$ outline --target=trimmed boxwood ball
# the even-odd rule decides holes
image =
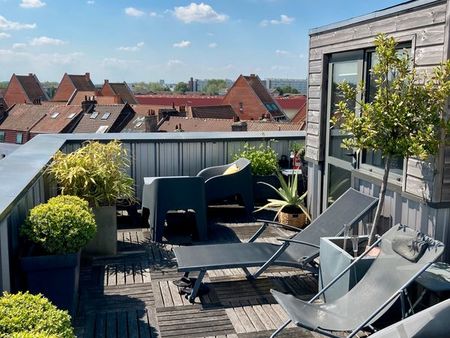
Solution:
[[[74,331],[71,325],[71,318],[67,311],[60,310],[47,299],[41,295],[34,295],[27,293],[22,293],[12,294],[5,292],[0,299],[0,337],[9,337],[26,338],[30,337],[37,338],[51,338],[55,337],[62,338],[75,338]]]
[[[75,196],[66,195],[52,198],[46,203],[35,206],[31,211],[21,230],[22,234],[41,247],[50,254],[63,254],[76,253],[88,243],[93,237],[96,231],[96,225],[94,215],[88,205],[87,201]]]

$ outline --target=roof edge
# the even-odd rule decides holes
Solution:
[[[404,3],[379,10],[364,15],[351,18],[315,28],[309,29],[309,35],[319,34],[328,31],[337,29],[371,20],[377,19],[406,11],[436,3],[445,2],[446,0],[415,0],[411,1],[408,1]]]

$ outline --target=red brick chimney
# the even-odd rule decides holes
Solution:
[[[91,73],[87,72],[85,74],[86,79],[89,80],[90,80],[90,74]]]

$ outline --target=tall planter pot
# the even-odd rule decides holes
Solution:
[[[267,186],[263,184],[259,184],[258,182],[264,182],[270,184],[276,188],[280,188],[279,178],[275,175],[253,175],[253,190],[254,198],[255,202],[263,204],[267,203],[267,200],[270,199],[279,198],[279,196],[274,190]]]
[[[78,297],[80,261],[80,252],[72,254],[62,255],[34,256],[22,257],[20,261],[22,270],[25,274],[27,285],[27,289],[34,294],[41,293],[60,309],[68,310],[72,317],[76,312]]]
[[[349,237],[346,242],[346,250],[343,250],[344,237],[322,237],[320,240],[320,264],[319,289],[321,290],[356,259],[353,254],[352,249],[352,241]],[[366,256],[355,265],[348,271],[329,289],[324,294],[324,298],[326,302],[330,302],[339,298],[345,294],[363,277],[375,258]],[[360,236],[358,239],[358,255],[362,254],[366,246],[368,240],[368,236]]]
[[[93,208],[95,219],[97,226],[97,231],[95,236],[88,244],[83,251],[86,255],[98,255],[96,256],[105,255],[116,255],[117,251],[117,221],[116,206],[104,206]]]

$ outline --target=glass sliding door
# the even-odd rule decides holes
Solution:
[[[337,103],[343,100],[343,93],[338,89],[338,85],[344,81],[348,83],[352,86],[356,87],[362,78],[364,52],[353,52],[333,54],[330,59],[329,65],[327,117],[326,149],[325,170],[325,176],[323,207],[326,208],[331,204],[344,192],[351,186],[351,177],[350,173],[353,168],[353,164],[355,161],[352,150],[341,148],[342,140],[347,136],[341,133],[339,126],[343,122],[337,110]],[[331,125],[330,122],[331,118],[335,118],[337,124]]]

